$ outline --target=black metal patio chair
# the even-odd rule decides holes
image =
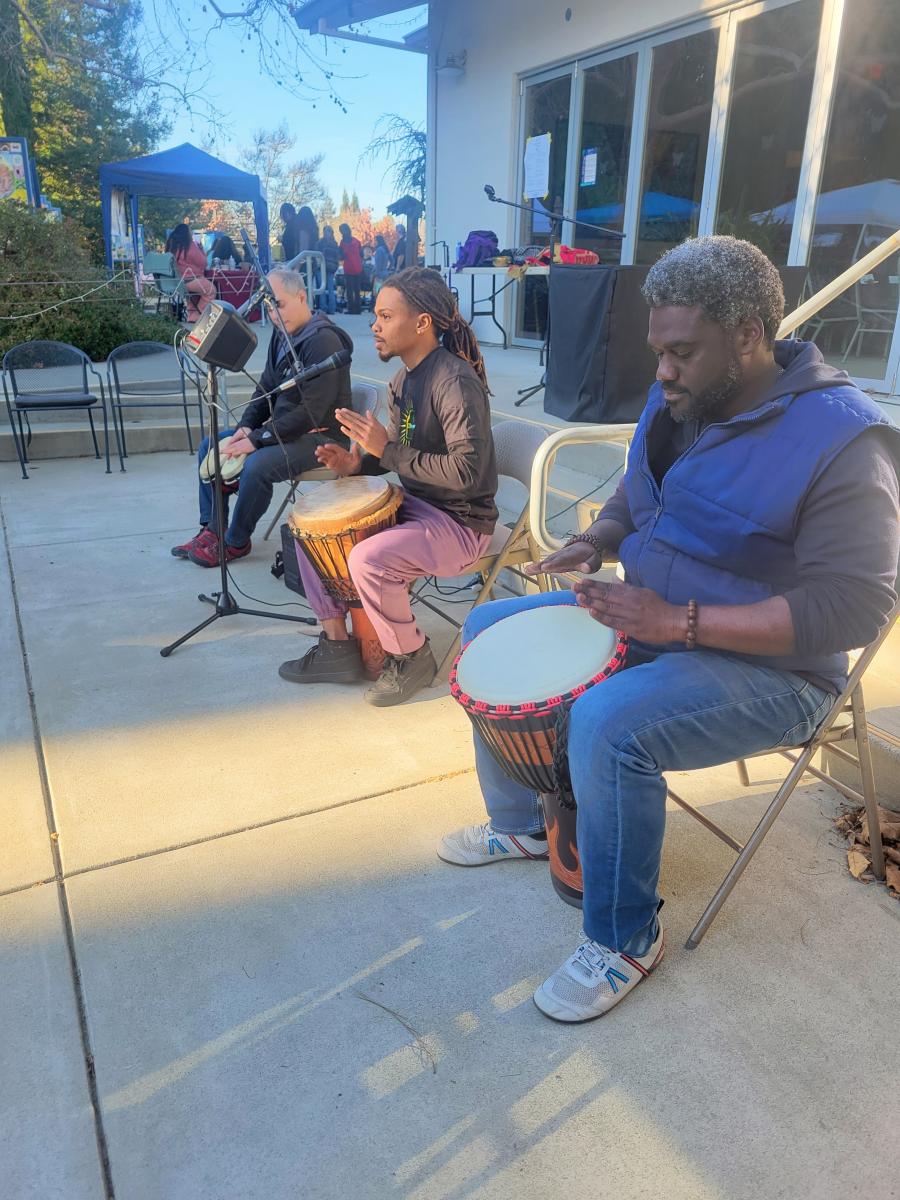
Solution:
[[[126,409],[175,407],[182,409],[187,433],[188,452],[193,455],[194,447],[189,409],[196,408],[199,416],[200,438],[204,436],[203,403],[197,370],[185,353],[166,343],[149,341],[137,341],[115,348],[107,358],[107,374],[113,422],[123,457],[128,457],[123,414]]]
[[[106,394],[101,376],[85,353],[69,344],[47,340],[36,340],[20,344],[7,351],[2,360],[2,375],[5,400],[11,428],[23,479],[27,479],[28,448],[33,437],[29,414],[35,412],[84,410],[87,414],[96,458],[101,458],[94,421],[94,408],[99,405],[103,420],[106,473],[110,473],[109,437]],[[91,391],[90,375],[95,378],[99,395]],[[120,465],[124,471],[120,449]]]

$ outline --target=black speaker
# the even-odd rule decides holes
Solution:
[[[197,358],[210,365],[232,371],[240,371],[251,356],[258,343],[256,333],[231,304],[223,301],[214,301],[186,336],[185,343]]]

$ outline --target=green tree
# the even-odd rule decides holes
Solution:
[[[95,255],[100,252],[99,163],[133,157],[152,150],[168,127],[156,89],[141,84],[141,65],[131,47],[137,43],[141,8],[131,0],[27,0],[0,0],[0,33],[19,65],[4,66],[2,106],[4,128],[10,133],[23,132],[25,105],[31,121],[31,142],[43,190],[89,231]],[[28,88],[22,89],[18,66],[26,70]]]

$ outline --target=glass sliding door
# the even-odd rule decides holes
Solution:
[[[623,227],[637,67],[637,53],[590,66],[584,71],[581,125],[579,142],[576,217],[583,221],[621,231]],[[575,242],[578,247],[595,251],[604,265],[616,265],[620,262],[622,239],[582,224],[575,226]]]
[[[846,5],[841,33],[837,75],[809,258],[809,291],[815,292],[900,227],[900,13],[896,0],[854,0]],[[889,391],[896,375],[896,364],[891,364],[891,348],[897,320],[900,285],[900,256],[894,255],[811,320],[800,334],[814,339],[831,362],[848,370],[854,378]]]
[[[521,150],[523,156],[529,138],[550,134],[550,149],[548,191],[546,197],[530,200],[531,213],[519,212],[519,245],[525,247],[543,247],[549,243],[551,226],[550,213],[563,211],[567,177],[569,132],[573,73],[568,70],[549,78],[528,82],[524,86]],[[547,307],[547,283],[544,277],[526,276],[516,288],[516,337],[541,340],[545,331]],[[518,202],[522,203],[520,190]]]
[[[672,246],[697,233],[706,164],[718,48],[719,30],[714,28],[656,46],[652,52],[651,77],[635,262],[651,263]]]
[[[803,157],[818,50],[823,0],[803,0],[764,12],[738,23],[731,94],[715,231],[747,239],[761,248],[777,265],[787,264]]]

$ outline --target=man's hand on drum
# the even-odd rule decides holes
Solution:
[[[585,542],[575,542],[538,561],[524,565],[525,574],[534,575],[545,573],[558,573],[563,574],[573,572],[581,574],[589,574],[599,569],[602,559],[601,553]]]
[[[315,453],[317,461],[323,466],[334,471],[341,476],[353,475],[359,473],[362,459],[362,455],[358,447],[354,445],[350,451],[334,443],[326,443],[317,447]]]
[[[684,640],[686,626],[685,609],[668,603],[651,590],[619,582],[605,582],[585,579],[577,583],[574,588],[578,604],[587,609],[592,617],[602,624],[642,642],[655,645]]]
[[[253,443],[249,440],[248,435],[250,431],[244,428],[240,428],[228,439],[227,443],[221,450],[222,455],[227,458],[235,457],[242,454],[248,454],[254,452],[256,448]]]
[[[388,443],[388,432],[385,426],[378,421],[371,412],[362,416],[350,409],[338,408],[335,412],[343,433],[354,441],[367,453],[380,458]]]

